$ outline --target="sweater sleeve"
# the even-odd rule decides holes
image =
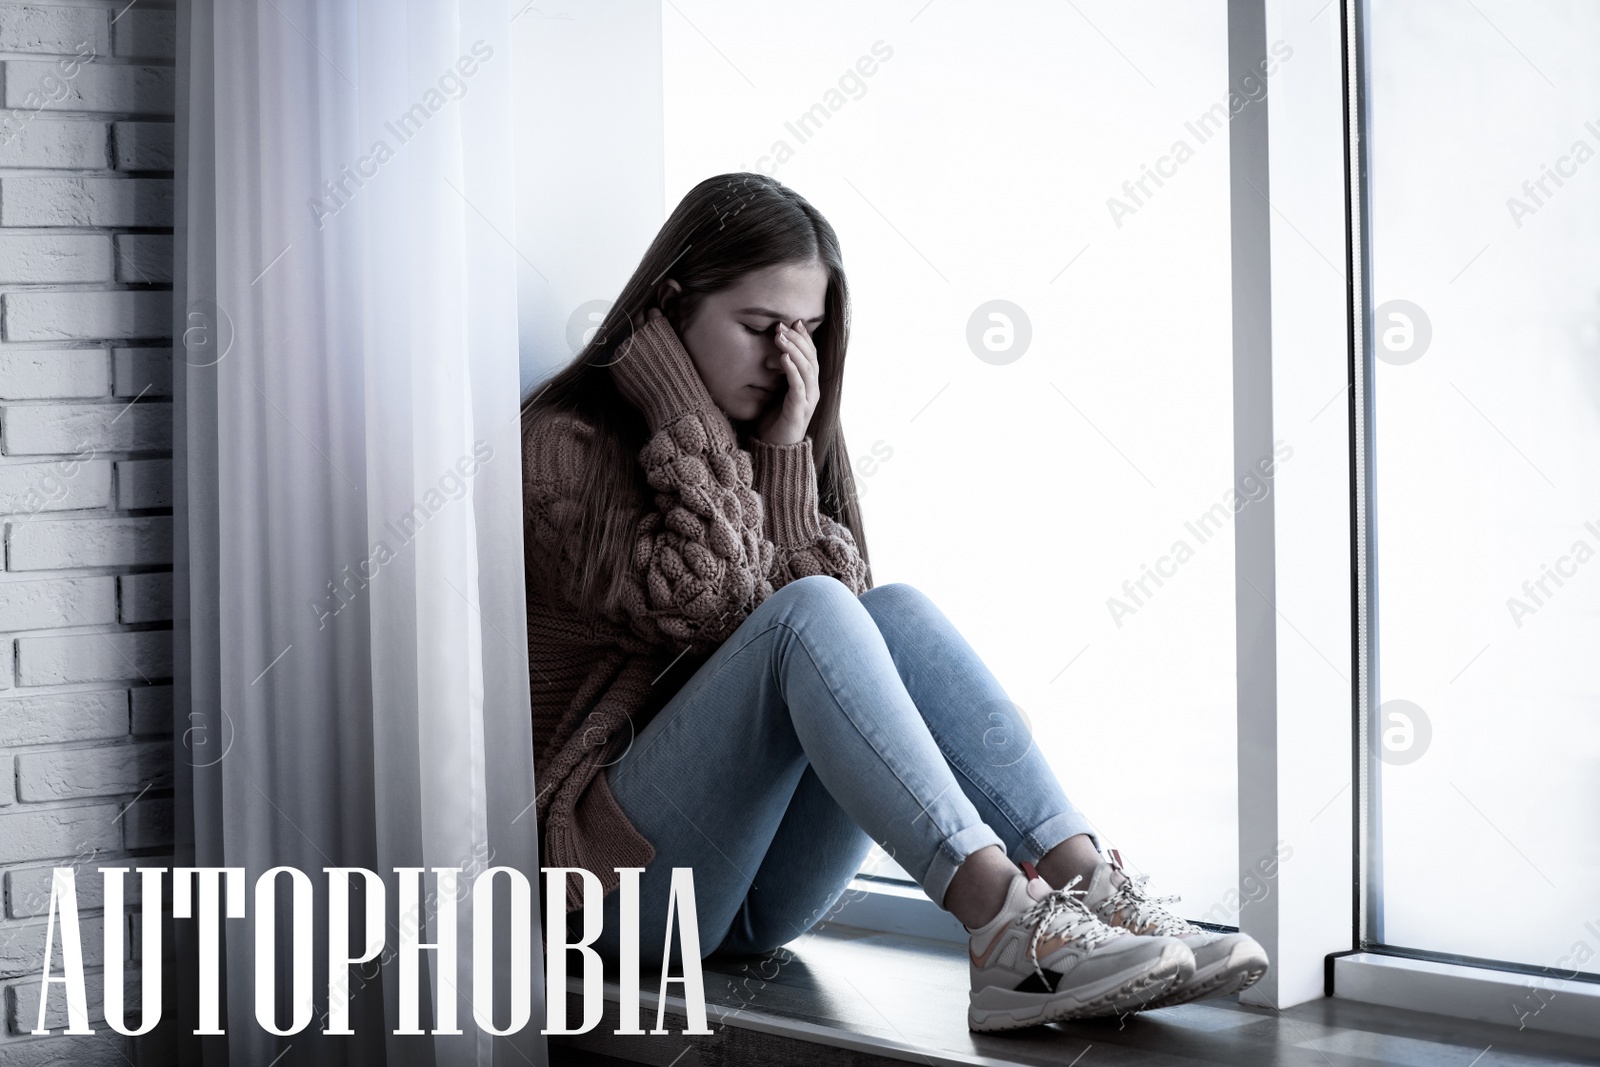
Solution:
[[[646,640],[709,651],[720,645],[773,590],[769,577],[774,561],[774,545],[763,535],[762,502],[754,489],[751,455],[739,448],[733,427],[715,403],[665,316],[656,318],[634,334],[610,368],[620,393],[644,413],[652,436],[637,456],[655,499],[638,520],[633,567],[622,596],[628,626]]]
[[[753,461],[753,487],[764,503],[764,535],[774,543],[774,566],[771,579],[774,590],[799,577],[820,574],[833,576],[859,595],[867,590],[867,566],[858,553],[856,542],[849,528],[820,513],[818,506],[818,484],[811,438],[808,434],[799,443],[778,446],[753,438],[748,442]]]
[[[524,427],[522,446],[525,568],[531,590],[578,563],[558,540],[563,523],[574,519],[579,500],[575,491],[592,441],[593,428],[571,416],[552,416],[531,427]]]

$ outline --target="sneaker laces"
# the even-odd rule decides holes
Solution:
[[[1101,916],[1108,916],[1120,911],[1123,921],[1120,925],[1128,930],[1158,936],[1176,936],[1204,932],[1201,928],[1173,914],[1164,905],[1177,902],[1181,897],[1175,894],[1157,898],[1150,896],[1144,888],[1149,875],[1128,876],[1124,871],[1124,882],[1112,889],[1099,905]]]
[[[1037,901],[1019,916],[1018,922],[1033,929],[1029,945],[1029,958],[1042,982],[1046,978],[1038,960],[1037,948],[1041,939],[1048,935],[1059,935],[1071,941],[1080,943],[1089,950],[1124,933],[1105,922],[1083,902],[1084,890],[1073,888],[1082,878],[1076,875],[1066,886],[1056,889]]]

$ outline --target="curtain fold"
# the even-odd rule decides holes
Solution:
[[[189,1062],[267,1064],[292,1046],[296,1064],[545,1064],[542,968],[523,575],[514,188],[511,5],[457,0],[381,4],[357,0],[180,2],[175,315],[183,373],[176,375],[177,676],[175,684],[177,865],[244,868],[249,919],[224,923],[221,1036],[195,1037],[196,923],[176,924],[178,956],[167,1001]],[[511,867],[533,883],[531,1020],[514,1035],[494,1038],[474,1016],[472,879],[490,867]],[[349,1036],[327,1036],[327,867],[367,867],[384,880],[384,950],[350,975]],[[294,1025],[290,878],[276,879],[275,982],[258,989],[255,879],[277,865],[304,871],[314,887],[312,1020],[296,1034],[276,1036],[257,1018],[262,996],[275,997],[279,1029]],[[402,1024],[398,868],[423,868],[420,941],[437,943],[442,912],[432,867],[461,868],[454,906],[455,966],[424,949],[418,978],[421,1030],[438,1028],[431,1005],[451,1002],[459,1034],[395,1035]],[[510,885],[496,876],[493,1027],[512,1019]],[[365,901],[358,890],[350,903],[357,937]]]

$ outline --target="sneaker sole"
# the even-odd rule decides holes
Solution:
[[[970,1030],[983,1032],[1016,1029],[1071,1019],[1123,1014],[1144,1009],[1151,999],[1162,995],[1192,974],[1193,954],[1181,943],[1168,948],[1157,958],[1088,987],[1059,990],[1052,994],[1018,992],[990,986],[969,996],[968,1025]]]
[[[1188,983],[1178,983],[1165,990],[1145,1006],[1143,1010],[1153,1010],[1201,999],[1237,994],[1255,984],[1268,971],[1269,963],[1264,951],[1250,950],[1248,945],[1240,945],[1227,959],[1205,970],[1197,972]]]

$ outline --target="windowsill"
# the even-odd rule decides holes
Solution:
[[[715,957],[704,962],[709,1036],[683,1036],[685,1005],[681,995],[666,997],[668,1035],[617,1036],[617,983],[606,981],[607,1008],[600,1024],[587,1034],[551,1038],[552,1064],[591,1062],[578,1055],[609,1057],[606,1062],[657,1064],[727,1063],[804,1064],[808,1067],[861,1067],[912,1062],[931,1065],[1056,1065],[1071,1063],[1092,1045],[1119,1047],[1110,1060],[1127,1064],[1242,1064],[1272,1062],[1363,1063],[1470,1062],[1492,1043],[1496,1054],[1519,1052],[1531,1061],[1600,1063],[1584,1039],[1465,1021],[1339,998],[1322,998],[1281,1011],[1215,998],[1129,1017],[1077,1021],[995,1035],[970,1033],[965,1023],[968,982],[965,950],[947,942],[824,923],[793,943],[765,957]],[[659,978],[647,973],[641,982],[642,1029],[655,1027]],[[581,978],[569,976],[569,1019],[581,1018]]]
[[[959,920],[933,903],[916,884],[857,878],[851,881],[846,891],[823,918],[824,922],[866,930],[907,936],[948,943],[965,947],[968,938]]]
[[[967,936],[959,921],[930,901],[917,885],[872,879],[855,878],[846,892],[824,917],[824,921],[866,930],[914,937],[966,946]],[[1189,919],[1203,928],[1223,932],[1234,932],[1239,928]]]
[[[1362,951],[1334,959],[1334,997],[1343,999],[1388,1005],[1536,1031],[1600,1039],[1600,984],[1534,976],[1463,965]]]

